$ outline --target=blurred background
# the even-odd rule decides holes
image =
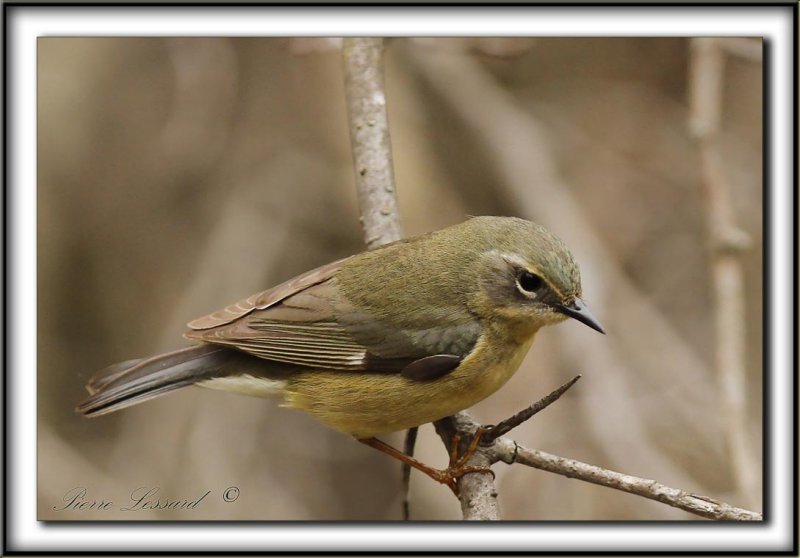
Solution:
[[[401,518],[400,464],[273,401],[192,388],[92,421],[73,413],[91,373],[110,364],[183,346],[184,323],[316,266],[362,250],[338,41],[334,39],[118,38],[40,38],[38,46],[38,474],[40,519],[218,520],[396,520]],[[520,444],[668,484],[761,512],[762,386],[762,72],[759,40],[723,52],[716,101],[721,117],[712,139],[736,225],[750,242],[733,263],[743,281],[740,316],[746,342],[737,353],[738,380],[718,373],[714,250],[709,240],[713,210],[703,145],[689,131],[693,60],[698,51],[683,38],[514,39],[392,39],[386,47],[386,82],[399,200],[406,234],[413,235],[452,225],[471,215],[514,215],[542,223],[566,241],[581,264],[585,298],[608,332],[604,337],[573,321],[542,331],[518,373],[499,392],[470,410],[483,423],[497,423],[580,373],[584,377],[563,399],[511,434]],[[495,464],[502,517],[513,520],[684,520],[697,518],[662,504],[525,467]],[[460,505],[447,488],[414,474],[411,487],[412,520],[460,520]],[[160,487],[157,497],[192,500],[212,491],[194,510],[120,511],[140,487]],[[434,466],[446,465],[446,452],[429,424],[421,427],[416,456]],[[113,510],[63,510],[65,493],[86,487],[85,501],[113,500]],[[236,502],[226,502],[222,495],[229,486],[240,489]],[[402,446],[400,432],[385,440]]]

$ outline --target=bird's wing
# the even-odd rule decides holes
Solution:
[[[188,338],[228,346],[265,359],[321,369],[397,373],[416,380],[430,380],[453,370],[473,348],[480,334],[480,328],[476,321],[469,320],[393,328],[356,309],[340,295],[335,275],[336,269],[318,269],[190,324],[191,330],[184,335]]]
[[[207,330],[231,323],[256,310],[266,309],[307,288],[325,281],[333,276],[348,258],[344,258],[322,266],[288,280],[270,289],[257,293],[217,311],[192,321],[187,324],[191,330]]]

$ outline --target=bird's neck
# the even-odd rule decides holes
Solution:
[[[510,343],[516,345],[522,345],[530,342],[537,332],[542,327],[539,324],[533,323],[529,320],[514,320],[506,323],[500,323],[496,321],[492,321],[488,324],[485,327],[490,336],[500,342]]]

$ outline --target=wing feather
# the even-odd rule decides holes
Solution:
[[[206,330],[228,324],[247,315],[255,310],[266,309],[307,288],[325,281],[333,276],[348,258],[344,258],[330,263],[288,280],[270,289],[257,293],[230,305],[225,308],[189,322],[188,327],[193,330]]]
[[[333,370],[399,373],[416,360],[438,355],[439,359],[431,359],[417,368],[426,372],[434,363],[445,373],[445,367],[438,366],[447,355],[456,363],[472,350],[480,334],[480,325],[474,321],[464,321],[417,329],[409,328],[390,328],[365,312],[361,312],[341,296],[335,275],[345,260],[339,260],[284,283],[272,289],[257,294],[190,323],[186,337],[208,343],[232,347],[264,359],[315,368]],[[420,374],[408,374],[413,380]]]

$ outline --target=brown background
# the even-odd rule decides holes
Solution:
[[[334,39],[39,39],[38,295],[39,515],[41,519],[202,519],[383,520],[400,518],[399,465],[390,459],[273,402],[192,388],[110,416],[88,421],[72,413],[89,375],[108,364],[181,346],[184,322],[320,264],[362,250],[338,48]],[[473,409],[474,417],[495,423],[580,372],[585,377],[562,400],[513,434],[523,444],[761,510],[760,492],[738,491],[723,433],[726,427],[713,367],[714,338],[705,207],[700,185],[698,149],[687,131],[688,40],[679,38],[623,39],[391,40],[386,50],[388,99],[402,218],[408,235],[438,229],[477,214],[517,215],[543,223],[568,242],[581,264],[586,298],[609,332],[605,338],[575,322],[544,330],[518,373],[502,390]],[[753,248],[745,254],[748,444],[756,465],[761,460],[762,89],[760,64],[730,56],[725,69],[721,144],[726,178],[731,182],[739,225],[751,236]],[[649,501],[539,471],[495,465],[502,515],[508,519],[692,519],[689,515]],[[446,488],[414,475],[411,510],[415,519],[459,519],[459,505]],[[212,491],[196,510],[121,512],[133,489],[158,486],[162,497],[193,498]],[[88,500],[114,500],[113,511],[57,512],[65,492],[86,486]],[[421,429],[418,455],[427,463],[445,465],[445,452],[428,425]],[[221,495],[229,485],[240,488],[239,500],[226,504]]]

